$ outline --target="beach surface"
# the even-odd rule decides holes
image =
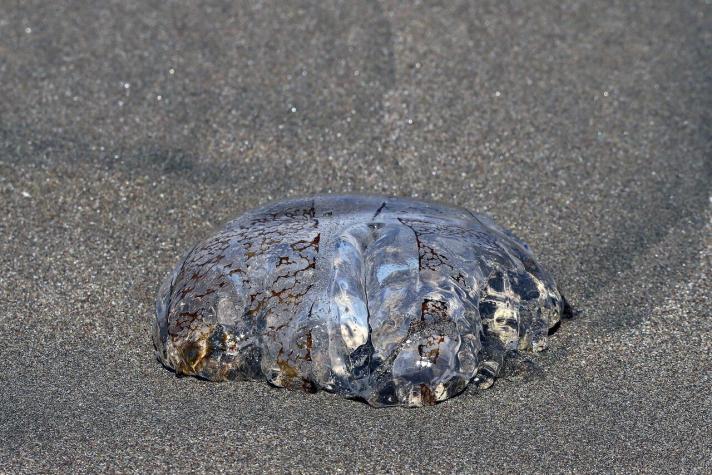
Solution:
[[[403,4],[399,2],[126,2],[0,1],[0,400],[0,472],[56,472],[451,472],[516,473],[587,472],[712,473],[712,6],[710,2],[496,1]],[[525,361],[485,392],[472,389],[435,407],[378,409],[326,393],[305,394],[272,387],[262,382],[216,383],[177,377],[155,361],[150,334],[155,294],[162,279],[187,249],[225,222],[252,207],[287,197],[336,192],[377,193],[437,200],[488,214],[526,240],[578,312],[550,338],[550,349]]]

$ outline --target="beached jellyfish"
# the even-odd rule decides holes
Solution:
[[[154,341],[159,360],[178,374],[193,375],[215,381],[261,379],[281,387],[311,391],[322,389],[374,405],[430,405],[461,393],[470,382],[487,388],[499,372],[508,353],[546,349],[548,331],[558,324],[565,303],[551,276],[536,263],[527,245],[487,217],[459,208],[408,199],[374,196],[326,195],[274,203],[246,213],[191,249],[161,286],[157,299]]]

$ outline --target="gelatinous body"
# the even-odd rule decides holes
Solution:
[[[319,388],[376,405],[429,405],[456,395],[472,381],[484,388],[492,383],[509,351],[545,349],[549,330],[559,322],[564,302],[551,277],[536,263],[527,245],[486,217],[462,209],[408,199],[349,195],[327,195],[281,202],[248,212],[193,248],[164,282],[157,299],[154,338],[159,360],[180,374],[194,375],[213,380],[265,379],[277,386],[313,391]]]

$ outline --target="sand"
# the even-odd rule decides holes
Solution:
[[[712,472],[712,278],[712,55],[712,9],[708,2],[446,2],[439,6],[393,2],[316,2],[309,4],[210,2],[20,2],[0,6],[0,293],[0,472],[186,472],[190,471],[367,472]],[[185,250],[217,226],[249,208],[279,198],[323,192],[373,192],[440,200],[489,214],[527,240],[579,313],[552,337],[549,349],[483,392],[472,391],[434,407],[377,409],[325,393],[310,395],[273,388],[264,383],[213,383],[175,376],[156,363],[149,335],[154,297],[160,281]]]

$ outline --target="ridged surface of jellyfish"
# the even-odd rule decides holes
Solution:
[[[546,348],[548,331],[559,322],[565,303],[551,276],[536,263],[527,245],[487,217],[459,208],[408,199],[355,195],[326,195],[274,203],[246,213],[191,249],[162,285],[157,299],[154,341],[160,361],[180,374],[193,375],[217,381],[264,379],[277,386],[310,391],[322,389],[374,405],[431,405],[460,393],[471,382],[487,388],[499,372],[507,354],[514,351],[540,351]]]

